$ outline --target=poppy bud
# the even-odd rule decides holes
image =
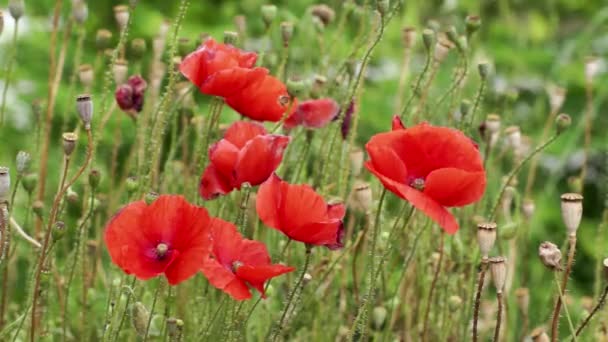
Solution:
[[[292,22],[285,22],[287,21],[280,23],[281,34],[284,47],[288,46],[293,34],[294,27]]]
[[[535,328],[530,334],[530,336],[533,342],[549,342],[550,340],[549,336],[547,334],[543,328]]]
[[[28,173],[23,176],[21,183],[22,182],[23,187],[26,191],[27,193],[31,195],[37,184],[38,178],[37,174],[33,173]]]
[[[520,148],[521,144],[521,132],[519,127],[517,126],[510,126],[505,129],[505,134],[507,139],[508,145],[513,149],[511,150],[516,151]]]
[[[71,155],[75,148],[78,137],[75,133],[67,132],[62,134],[63,142],[63,146],[64,154],[67,158]]]
[[[71,187],[69,187],[66,192],[66,199],[68,203],[78,205],[79,203],[79,197],[78,193],[74,191]]]
[[[37,200],[32,203],[32,210],[37,217],[41,219],[43,218],[44,204],[42,201],[38,200]]]
[[[105,29],[101,29],[97,31],[96,36],[96,46],[98,50],[99,51],[103,51],[109,48],[111,44],[112,34],[109,30]]]
[[[3,13],[4,12],[0,11],[0,36],[2,35],[4,27],[4,20]]]
[[[506,266],[506,258],[502,257],[494,257],[489,260],[490,264],[490,269],[492,276],[493,283],[496,289],[497,293],[502,294],[506,280],[507,267]]]
[[[151,205],[159,196],[159,194],[151,191],[145,194],[144,201],[145,201],[147,205]]]
[[[139,185],[138,181],[136,177],[130,176],[132,177],[128,177],[125,182],[126,189],[129,194],[131,194],[133,193],[138,189]]]
[[[558,247],[554,244],[547,241],[540,244],[539,249],[539,256],[543,264],[552,270],[561,271],[562,267],[561,266],[561,252]]]
[[[585,77],[587,82],[591,83],[596,75],[598,74],[602,66],[602,61],[598,58],[594,56],[588,56],[585,60]]]
[[[582,218],[583,206],[583,196],[577,193],[566,193],[561,195],[561,209],[562,219],[567,229],[568,235],[576,235],[577,230],[580,224]]]
[[[287,80],[286,84],[288,92],[292,97],[300,97],[305,94],[304,93],[306,90],[306,85],[303,80],[291,78]]]
[[[552,113],[557,113],[561,108],[565,100],[566,93],[566,89],[564,88],[553,85],[547,86],[547,91],[549,99],[550,109]]]
[[[496,239],[496,231],[497,225],[493,222],[482,222],[477,225],[477,238],[479,246],[482,259],[487,259],[489,254],[495,243]]]
[[[341,127],[341,133],[343,140],[346,140],[349,135],[349,134],[351,127],[351,122],[356,111],[356,102],[353,100],[351,100],[344,114]]]
[[[453,46],[449,41],[445,39],[440,39],[437,43],[435,47],[434,55],[434,59],[436,63],[441,63],[447,56],[450,50]]]
[[[516,237],[517,233],[517,223],[513,222],[509,222],[501,227],[500,233],[499,235],[500,239],[506,240],[510,240]]]
[[[134,59],[139,60],[144,57],[145,54],[147,49],[147,45],[145,40],[141,38],[136,38],[131,41],[131,55],[132,55]]]
[[[388,314],[388,312],[386,308],[382,306],[375,306],[372,312],[372,320],[373,326],[375,330],[381,330],[384,325],[385,322]]]
[[[378,0],[377,3],[377,9],[380,14],[380,15],[384,17],[387,13],[390,7],[390,1],[388,0]]]
[[[128,23],[130,14],[129,13],[129,7],[125,5],[118,5],[113,8],[114,12],[114,16],[117,24],[120,30],[123,31],[126,27]]]
[[[78,71],[78,75],[80,83],[86,88],[87,88],[91,87],[94,80],[94,71],[91,65],[89,64],[83,64],[79,66]]]
[[[605,258],[603,261],[603,270],[605,281],[608,282],[608,258]]]
[[[272,23],[277,13],[277,7],[274,5],[262,5],[261,10],[262,18],[267,28],[268,27],[272,24]]]
[[[570,127],[572,122],[571,118],[569,115],[565,114],[562,113],[557,116],[555,121],[556,125],[556,130],[558,134],[560,134]]]
[[[122,59],[120,59],[115,61],[115,63],[113,67],[113,74],[115,83],[120,85],[121,84],[125,83],[125,82],[127,78],[128,70],[127,61]]]
[[[529,198],[525,198],[523,201],[522,206],[522,212],[526,220],[530,220],[532,217],[534,213],[535,209],[535,204],[533,200]]]
[[[416,29],[413,27],[405,27],[402,32],[403,34],[403,43],[405,48],[410,49],[412,48],[415,43],[416,39]]]
[[[482,80],[485,80],[487,77],[489,73],[489,64],[486,62],[482,62],[478,64],[478,71],[480,76]]]
[[[78,96],[76,100],[77,108],[80,117],[84,125],[86,130],[91,130],[91,122],[93,114],[93,104],[92,100],[91,95],[87,94],[83,94]]]
[[[461,121],[463,121],[467,116],[469,114],[472,107],[472,102],[466,99],[463,99],[460,106]]]
[[[357,176],[361,173],[363,166],[365,155],[364,151],[362,149],[358,148],[354,148],[350,153],[349,158],[350,156],[351,170],[353,174],[353,175]]]
[[[23,175],[25,173],[29,172],[30,168],[31,156],[30,154],[24,151],[20,151],[17,153],[16,160],[16,168],[17,172],[19,175]]]
[[[92,169],[89,174],[89,184],[92,189],[96,189],[98,187],[100,180],[100,174],[99,170],[95,169]]]
[[[15,21],[17,21],[23,16],[25,7],[24,2],[23,0],[9,0],[8,8],[10,14]]]
[[[529,306],[529,289],[527,288],[519,288],[515,290],[516,302],[518,307],[522,314],[527,315]]]
[[[458,311],[462,306],[462,304],[463,302],[461,297],[456,295],[453,295],[448,298],[448,307],[450,311],[450,312],[454,313]]]
[[[318,4],[320,5],[315,5],[311,7],[311,13],[314,17],[319,19],[322,24],[323,27],[328,26],[334,19],[335,15],[335,11],[330,7],[324,4]]]
[[[131,308],[131,313],[132,323],[138,335],[143,337],[146,333],[148,327],[148,323],[150,315],[146,307],[140,302],[135,302]]]
[[[499,115],[497,114],[488,114],[485,121],[486,127],[486,128],[490,134],[495,134],[499,132],[500,131],[501,123],[501,119]]]
[[[78,0],[73,4],[72,11],[72,15],[74,19],[77,23],[81,25],[84,24],[88,17],[88,8],[85,2],[80,0]]]
[[[427,52],[430,52],[432,48],[433,48],[435,44],[436,34],[434,30],[430,29],[424,29],[422,33],[423,42]]]
[[[224,40],[223,38],[225,44],[235,45],[238,41],[238,33],[237,33],[233,31],[224,31],[224,35],[223,33]]]
[[[56,242],[62,239],[65,235],[66,230],[65,227],[65,223],[62,221],[56,221],[53,227],[52,236],[54,242]]]
[[[354,184],[351,196],[350,203],[353,209],[359,210],[363,212],[368,212],[370,209],[373,201],[372,190],[370,184],[362,181],[356,180]]]
[[[7,167],[0,166],[0,202],[9,198],[10,188],[11,183],[10,181],[10,177],[9,168]]]
[[[476,31],[478,31],[481,25],[481,19],[479,16],[475,15],[469,15],[465,18],[465,22],[466,32],[467,37],[471,37]]]

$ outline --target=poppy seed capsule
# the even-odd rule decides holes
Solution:
[[[101,177],[99,170],[95,169],[92,169],[89,174],[89,184],[92,189],[96,189],[98,187],[100,180],[100,175]]]
[[[294,28],[293,23],[285,21],[280,24],[281,34],[282,39],[284,47],[287,47],[293,35],[293,32]]]
[[[323,4],[318,4],[320,5],[315,5],[311,7],[311,14],[319,19],[323,25],[323,26],[327,26],[333,21],[335,16],[335,12],[332,8],[327,5]]]
[[[356,180],[353,186],[350,203],[353,209],[362,211],[363,212],[368,212],[370,209],[373,201],[372,190],[370,184],[362,181]]]
[[[501,125],[501,119],[499,115],[497,114],[488,114],[485,121],[486,127],[486,128],[490,134],[494,134],[499,133]]]
[[[137,60],[139,60],[144,57],[145,54],[147,49],[147,45],[145,40],[141,38],[136,38],[131,41],[131,52],[133,57]]]
[[[535,328],[530,334],[530,336],[533,342],[549,342],[550,340],[549,336],[547,334],[543,328]]]
[[[53,227],[52,236],[54,242],[56,242],[62,239],[65,235],[66,230],[64,221],[57,221],[54,225]]]
[[[526,220],[530,220],[532,217],[535,211],[535,204],[533,200],[529,198],[525,198],[523,201],[522,206],[522,212]]]
[[[478,72],[482,80],[485,80],[487,77],[489,73],[489,68],[490,70],[489,64],[486,62],[482,62],[478,64]]]
[[[381,330],[386,320],[388,313],[387,309],[383,306],[377,306],[373,309],[372,314],[372,318],[373,326],[375,330]]]
[[[433,47],[434,47],[436,38],[436,34],[434,30],[428,28],[423,30],[422,35],[424,45],[428,53],[429,52],[430,52]]]
[[[528,313],[529,303],[529,289],[527,288],[519,288],[515,290],[516,302],[519,309],[522,313],[522,314],[526,315]]]
[[[120,59],[115,61],[115,63],[113,67],[113,74],[115,83],[118,85],[125,83],[127,76],[128,70],[127,61],[122,59]]]
[[[503,291],[506,280],[507,267],[506,266],[506,258],[502,257],[494,257],[489,260],[490,264],[490,269],[492,276],[493,283],[496,289],[497,293],[502,293]]]
[[[149,313],[145,306],[140,302],[135,302],[131,308],[131,312],[132,324],[136,331],[139,336],[143,336],[146,334],[149,318]]]
[[[277,13],[277,7],[274,5],[263,5],[261,8],[261,12],[262,18],[267,28],[268,27],[272,24],[272,23]]]
[[[42,201],[38,200],[37,200],[32,203],[32,210],[37,217],[39,218],[43,218],[44,204]]]
[[[72,15],[74,19],[77,23],[81,25],[85,23],[88,17],[88,8],[85,2],[80,0],[78,0],[73,4],[72,11]]]
[[[112,34],[109,30],[105,29],[101,29],[97,31],[96,36],[96,47],[99,51],[103,51],[109,48],[111,43],[112,35]]]
[[[557,116],[555,120],[556,128],[557,133],[560,134],[566,130],[571,126],[572,121],[570,116],[566,114],[562,113]]]
[[[225,44],[235,45],[237,43],[238,39],[238,35],[236,32],[232,31],[224,31],[223,36],[223,40]]]
[[[517,151],[521,146],[521,132],[519,127],[517,126],[510,126],[505,129],[505,134],[507,139],[508,145],[514,150],[512,151]]]
[[[469,37],[477,31],[478,31],[481,25],[481,19],[479,16],[475,15],[468,15],[465,19],[465,23],[466,33],[467,37]]]
[[[577,230],[580,224],[582,218],[583,206],[582,202],[583,200],[583,196],[577,193],[566,193],[561,195],[561,209],[562,219],[567,229],[568,235],[576,235]]]
[[[63,142],[63,146],[64,154],[67,158],[68,157],[72,154],[75,148],[78,137],[75,133],[67,132],[62,134]]]
[[[12,17],[15,21],[17,21],[23,16],[25,7],[24,2],[23,0],[10,0],[8,6],[9,12]]]
[[[586,81],[590,83],[592,82],[595,77],[599,72],[601,68],[602,61],[598,58],[594,56],[588,56],[585,60],[585,73]]]
[[[561,252],[557,246],[550,242],[546,241],[541,243],[539,247],[539,256],[541,261],[544,265],[552,270],[560,271],[562,270],[561,263],[561,256],[562,258]]]
[[[38,178],[37,174],[33,173],[26,173],[23,177],[21,182],[23,187],[28,194],[31,194],[35,188],[37,184]]]
[[[451,313],[452,312],[457,312],[462,306],[462,304],[463,302],[461,297],[456,295],[453,295],[448,298],[448,307]]]
[[[449,40],[445,39],[441,39],[436,44],[433,57],[436,63],[441,63],[447,56],[450,50],[453,46],[453,45]]]
[[[414,46],[416,39],[416,29],[413,27],[405,27],[402,32],[403,43],[405,48],[410,49]]]
[[[477,238],[482,259],[487,260],[489,253],[495,244],[497,232],[497,227],[496,223],[492,222],[482,222],[477,225]]]
[[[365,155],[364,151],[363,150],[359,148],[354,148],[350,153],[349,158],[350,156],[351,170],[353,174],[353,175],[357,176],[361,173],[363,166]]]
[[[385,16],[387,13],[390,7],[390,1],[388,0],[378,0],[377,3],[377,9],[379,13],[383,16]]]
[[[25,173],[29,172],[30,168],[31,156],[30,154],[24,151],[20,151],[17,153],[16,160],[16,168],[17,172],[19,175],[23,175]]]
[[[9,168],[7,167],[0,166],[0,201],[7,200],[9,196],[10,190],[10,177]]]
[[[77,97],[76,102],[77,106],[77,110],[86,130],[91,130],[91,122],[93,114],[93,104],[92,100],[91,95],[87,94],[82,94]]]
[[[547,92],[549,99],[550,109],[552,113],[557,113],[561,108],[565,100],[566,90],[567,89],[553,85],[547,87]]]
[[[151,205],[152,203],[158,199],[159,195],[158,193],[152,191],[147,193],[146,193],[144,197],[144,200],[147,205]]]
[[[123,31],[126,27],[128,23],[130,14],[129,13],[129,7],[125,5],[118,5],[113,8],[114,12],[114,16],[117,24],[120,30]]]
[[[83,64],[79,66],[78,71],[79,80],[82,85],[86,88],[87,88],[91,87],[94,80],[94,71],[91,65],[89,64]]]

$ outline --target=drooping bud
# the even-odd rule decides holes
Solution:
[[[293,23],[285,21],[280,24],[281,34],[282,39],[284,47],[288,47],[290,41],[293,35],[294,27]]]
[[[148,323],[150,315],[146,307],[140,302],[135,302],[131,308],[131,312],[132,324],[136,331],[138,335],[142,337],[145,336],[146,332],[148,328]]]
[[[75,133],[69,132],[67,132],[62,134],[63,142],[63,148],[64,154],[67,158],[71,155],[75,148],[78,137]]]
[[[522,203],[522,212],[525,218],[525,219],[529,221],[532,217],[535,211],[535,204],[533,200],[529,198],[524,198],[523,202]]]
[[[353,185],[353,189],[351,194],[350,203],[354,210],[359,210],[363,212],[368,212],[370,209],[373,201],[372,190],[370,184],[364,181],[356,180]]]
[[[539,247],[539,256],[543,264],[552,270],[560,271],[562,270],[561,263],[561,259],[562,255],[561,252],[557,246],[550,242],[546,241],[541,243]]]
[[[315,17],[319,19],[324,27],[328,26],[334,19],[335,15],[335,14],[334,10],[330,7],[324,4],[318,4],[320,5],[315,5],[311,7],[311,14]]]
[[[88,17],[88,8],[85,1],[78,0],[72,4],[72,15],[74,19],[77,23],[81,25],[85,23]]]
[[[19,151],[17,154],[16,159],[16,165],[17,175],[18,173],[21,177],[22,176],[30,170],[31,159],[31,155],[27,152],[23,151]]]
[[[354,148],[350,153],[349,158],[350,156],[351,170],[353,174],[353,175],[357,176],[361,173],[363,166],[365,155],[364,151],[362,149],[358,148]]]
[[[585,60],[585,77],[587,82],[591,83],[595,77],[599,72],[602,66],[602,62],[600,58],[593,56],[588,56]]]
[[[127,61],[122,59],[119,59],[115,61],[113,68],[113,72],[114,80],[117,85],[123,84],[126,81],[128,72],[128,68]]]
[[[130,14],[129,11],[129,7],[125,5],[118,5],[113,8],[114,12],[114,16],[117,24],[119,28],[119,30],[123,31],[126,27],[128,23]]]
[[[410,49],[414,46],[416,39],[416,29],[413,27],[405,27],[402,32],[403,42],[404,46],[406,49]]]
[[[110,48],[112,36],[112,32],[106,29],[101,29],[97,31],[96,36],[96,48],[100,51],[104,51],[109,48]]]
[[[151,205],[159,196],[159,194],[151,191],[145,194],[144,201],[145,201],[147,205]]]
[[[450,26],[446,32],[446,35],[450,42],[457,48],[460,53],[463,53],[466,48],[466,40],[461,40],[455,27],[454,26]]]
[[[553,85],[549,85],[546,89],[547,89],[547,93],[549,98],[550,109],[552,113],[557,113],[561,108],[565,100],[566,94],[566,90],[565,88]]]
[[[77,110],[86,130],[91,130],[91,124],[93,113],[93,102],[90,94],[82,94],[78,95],[76,100]]]
[[[523,315],[527,315],[529,306],[529,289],[527,288],[519,288],[515,290],[516,302],[518,307],[520,311]]]
[[[275,18],[277,13],[277,7],[274,5],[262,5],[261,10],[262,18],[267,28],[271,25]]]
[[[556,130],[558,134],[561,134],[571,126],[572,120],[570,116],[566,114],[562,113],[557,116],[555,122],[556,126]]]
[[[10,195],[10,184],[11,186],[9,168],[7,167],[0,166],[0,202],[8,200],[8,199]]]
[[[576,235],[577,230],[580,224],[582,218],[583,206],[583,196],[577,193],[566,193],[561,195],[561,209],[562,219],[569,235]]]
[[[131,55],[132,55],[134,59],[139,60],[143,58],[145,54],[147,49],[147,45],[145,40],[141,38],[136,38],[131,41]]]
[[[467,38],[469,38],[477,31],[478,31],[481,25],[481,19],[479,16],[475,15],[469,15],[465,18],[466,32]]]
[[[101,177],[99,170],[95,169],[92,169],[89,174],[89,184],[92,189],[96,189],[98,187],[100,180],[100,175]]]
[[[424,29],[422,33],[423,42],[427,52],[430,52],[435,45],[436,35],[435,31],[431,29]]]
[[[375,330],[381,330],[383,327],[387,317],[388,313],[387,309],[383,306],[375,306],[372,312],[372,320],[373,326]]]
[[[495,244],[497,232],[497,227],[496,223],[492,222],[482,222],[477,225],[477,238],[482,258],[487,260],[489,253]]]
[[[17,21],[23,16],[25,8],[25,5],[23,0],[9,0],[8,8],[10,14],[15,21]]]
[[[440,39],[437,43],[435,47],[434,54],[433,58],[436,63],[441,63],[447,56],[450,50],[453,46],[451,42],[448,40],[444,39]]]
[[[497,293],[502,293],[503,291],[506,280],[507,267],[506,264],[506,258],[502,257],[494,257],[489,260],[490,264],[490,269],[492,276],[493,283],[496,289]]]

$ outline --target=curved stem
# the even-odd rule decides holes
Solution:
[[[481,264],[480,269],[478,276],[477,288],[475,296],[473,318],[472,341],[475,342],[478,340],[478,328],[479,314],[481,299],[481,295],[485,279],[485,275],[487,271],[487,259],[483,259]]]
[[[2,102],[0,112],[0,126],[4,126],[5,117],[6,103],[6,99],[10,82],[10,78],[12,71],[13,64],[16,58],[18,32],[19,24],[18,18],[15,22],[11,46],[11,55],[7,63],[6,69],[4,77],[5,82],[2,94]]]
[[[571,234],[568,239],[569,243],[569,249],[567,262],[565,270],[563,276],[561,287],[558,285],[559,295],[557,299],[553,314],[551,329],[551,341],[555,342],[559,339],[559,334],[558,329],[560,313],[562,304],[562,298],[564,293],[561,291],[566,291],[568,281],[571,270],[574,262],[574,258],[576,247],[576,234]]]
[[[498,312],[497,313],[496,324],[495,328],[493,342],[499,342],[501,324],[502,322],[503,300],[502,296],[502,292],[498,292],[497,295]]]
[[[577,340],[575,332],[573,323],[566,304],[564,306],[564,312],[566,313],[566,317],[568,322],[571,333],[571,337],[572,335],[575,342]],[[565,303],[564,296],[563,298],[564,293],[559,283],[558,275],[554,271],[555,275],[555,282],[558,290],[558,294],[560,299],[563,303]]]
[[[605,303],[606,299],[608,295],[608,286],[606,286],[597,304],[590,313],[576,330],[575,336],[579,336],[583,330],[588,324],[597,312],[602,308]]]
[[[422,82],[426,75],[426,74],[430,68],[432,59],[432,50],[428,50],[426,59],[425,64],[421,73],[418,77],[415,85],[410,96],[400,111],[400,117],[402,121],[405,115],[415,96],[419,93]]]
[[[441,269],[444,255],[444,237],[445,233],[443,231],[440,238],[439,257],[432,281],[427,301],[427,305],[425,309],[424,319],[424,323],[422,337],[422,341],[426,341],[427,339],[428,326],[429,322],[430,312],[431,307],[434,293]]]

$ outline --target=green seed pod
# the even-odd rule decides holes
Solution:
[[[293,23],[289,22],[282,22],[280,25],[281,30],[281,34],[284,46],[287,47],[293,35],[294,27]]]
[[[299,79],[289,78],[286,83],[288,92],[291,96],[296,97],[301,97],[306,90],[306,86],[305,82]]]
[[[100,180],[100,174],[99,170],[95,169],[92,169],[89,174],[89,185],[90,185],[92,189],[96,189],[98,187]]]
[[[24,151],[19,151],[16,158],[16,168],[17,172],[19,175],[23,175],[25,173],[29,172],[30,168],[31,156],[30,154]]]
[[[390,1],[388,0],[378,0],[377,3],[377,9],[380,14],[384,17],[388,12],[390,7]]]
[[[430,29],[424,29],[422,34],[423,40],[424,45],[427,51],[431,51],[433,48],[435,44],[436,38],[436,34],[434,30]]]
[[[572,120],[570,116],[566,114],[562,113],[557,116],[555,120],[557,134],[560,134],[566,130],[571,126],[572,122]]]
[[[484,80],[486,79],[489,73],[489,64],[485,62],[482,62],[478,64],[478,70],[480,77]]]
[[[22,0],[9,0],[9,2],[8,7],[10,15],[12,16],[15,21],[17,21],[23,16],[25,8],[24,1]]]
[[[466,33],[467,37],[471,37],[476,31],[478,31],[481,25],[481,20],[479,16],[473,15],[468,15],[465,20],[466,26]]]
[[[458,311],[462,306],[463,300],[462,302],[462,298],[456,295],[455,295],[448,297],[448,307],[451,313],[452,312],[453,313]]]
[[[104,51],[109,48],[111,47],[112,34],[109,30],[105,29],[101,29],[97,31],[96,38],[96,47],[98,51]]]
[[[27,173],[23,176],[22,180],[22,184],[27,193],[31,195],[34,190],[36,187],[38,180],[38,175],[34,173]]]
[[[388,313],[387,309],[382,306],[378,306],[374,308],[372,312],[373,326],[375,330],[381,330],[383,327],[385,323]]]
[[[261,8],[261,12],[262,18],[267,28],[271,25],[275,18],[277,14],[277,7],[274,5],[263,5]]]
[[[464,119],[469,114],[472,107],[472,102],[466,99],[463,99],[460,106],[461,118],[462,119]]]
[[[506,224],[503,226],[501,226],[499,230],[498,230],[500,238],[506,240],[510,240],[514,238],[516,236],[517,232],[517,227],[516,223],[511,222],[513,223]]]
[[[41,219],[43,218],[44,204],[42,201],[38,200],[36,200],[32,205],[32,210],[36,215],[37,217]]]
[[[81,25],[85,23],[88,17],[88,8],[85,2],[79,0],[74,3],[73,4],[72,11],[72,15],[74,19],[77,23]]]
[[[54,242],[61,240],[65,235],[66,230],[64,221],[56,221],[53,227],[52,236]]]
[[[147,45],[145,40],[141,38],[136,38],[131,41],[131,55],[135,60],[139,60],[143,58],[147,50]]]
[[[145,197],[144,199],[147,205],[151,205],[159,196],[159,194],[151,191],[151,192],[146,193]]]
[[[225,44],[236,45],[236,44],[238,41],[238,33],[233,31],[224,31],[224,42]]]

